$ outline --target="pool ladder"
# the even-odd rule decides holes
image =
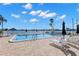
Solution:
[[[32,37],[33,40],[37,40],[37,34],[33,34]]]

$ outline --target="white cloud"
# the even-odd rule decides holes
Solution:
[[[31,18],[29,22],[34,23],[39,21],[35,18],[32,19]]]
[[[39,15],[39,16],[44,17],[45,17],[45,15],[50,11],[48,10],[46,11],[43,12],[43,10]]]
[[[32,4],[29,3],[23,6],[25,9],[32,9]]]
[[[31,11],[30,14],[32,15],[36,15],[36,11]]]
[[[42,10],[37,10],[38,11],[36,11],[38,15]]]
[[[27,14],[27,11],[23,11],[20,13],[24,14]]]
[[[39,15],[39,16],[44,17],[46,14],[46,12],[41,12]]]
[[[1,5],[11,5],[11,3],[4,3]]]
[[[20,15],[16,14],[11,14],[12,17],[16,18],[20,18]]]
[[[67,16],[65,14],[61,16],[60,15],[59,19],[64,20],[64,18]]]
[[[51,10],[47,10],[46,13],[47,13]]]
[[[32,11],[28,14],[34,15],[37,15],[41,13],[41,10],[36,10],[38,11]]]
[[[38,15],[44,18],[48,18],[55,17],[57,15],[54,11],[54,13],[49,13],[49,10],[48,10],[44,12],[42,12]]]
[[[55,12],[51,13],[49,13],[50,10],[45,11],[39,10],[35,10],[37,11],[32,11],[28,14],[30,14],[34,16],[39,16],[43,18],[48,18],[55,17],[57,14]]]
[[[55,13],[49,13],[47,14],[43,17],[48,18],[54,17],[58,14]]]

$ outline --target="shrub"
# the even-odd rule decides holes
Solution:
[[[0,37],[2,35],[3,31],[1,29],[0,32]]]

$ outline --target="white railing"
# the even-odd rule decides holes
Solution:
[[[10,42],[14,42],[16,39],[16,35],[12,35],[9,41]]]

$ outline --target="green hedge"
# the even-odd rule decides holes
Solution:
[[[0,36],[3,32],[2,29],[1,31],[0,29]]]

